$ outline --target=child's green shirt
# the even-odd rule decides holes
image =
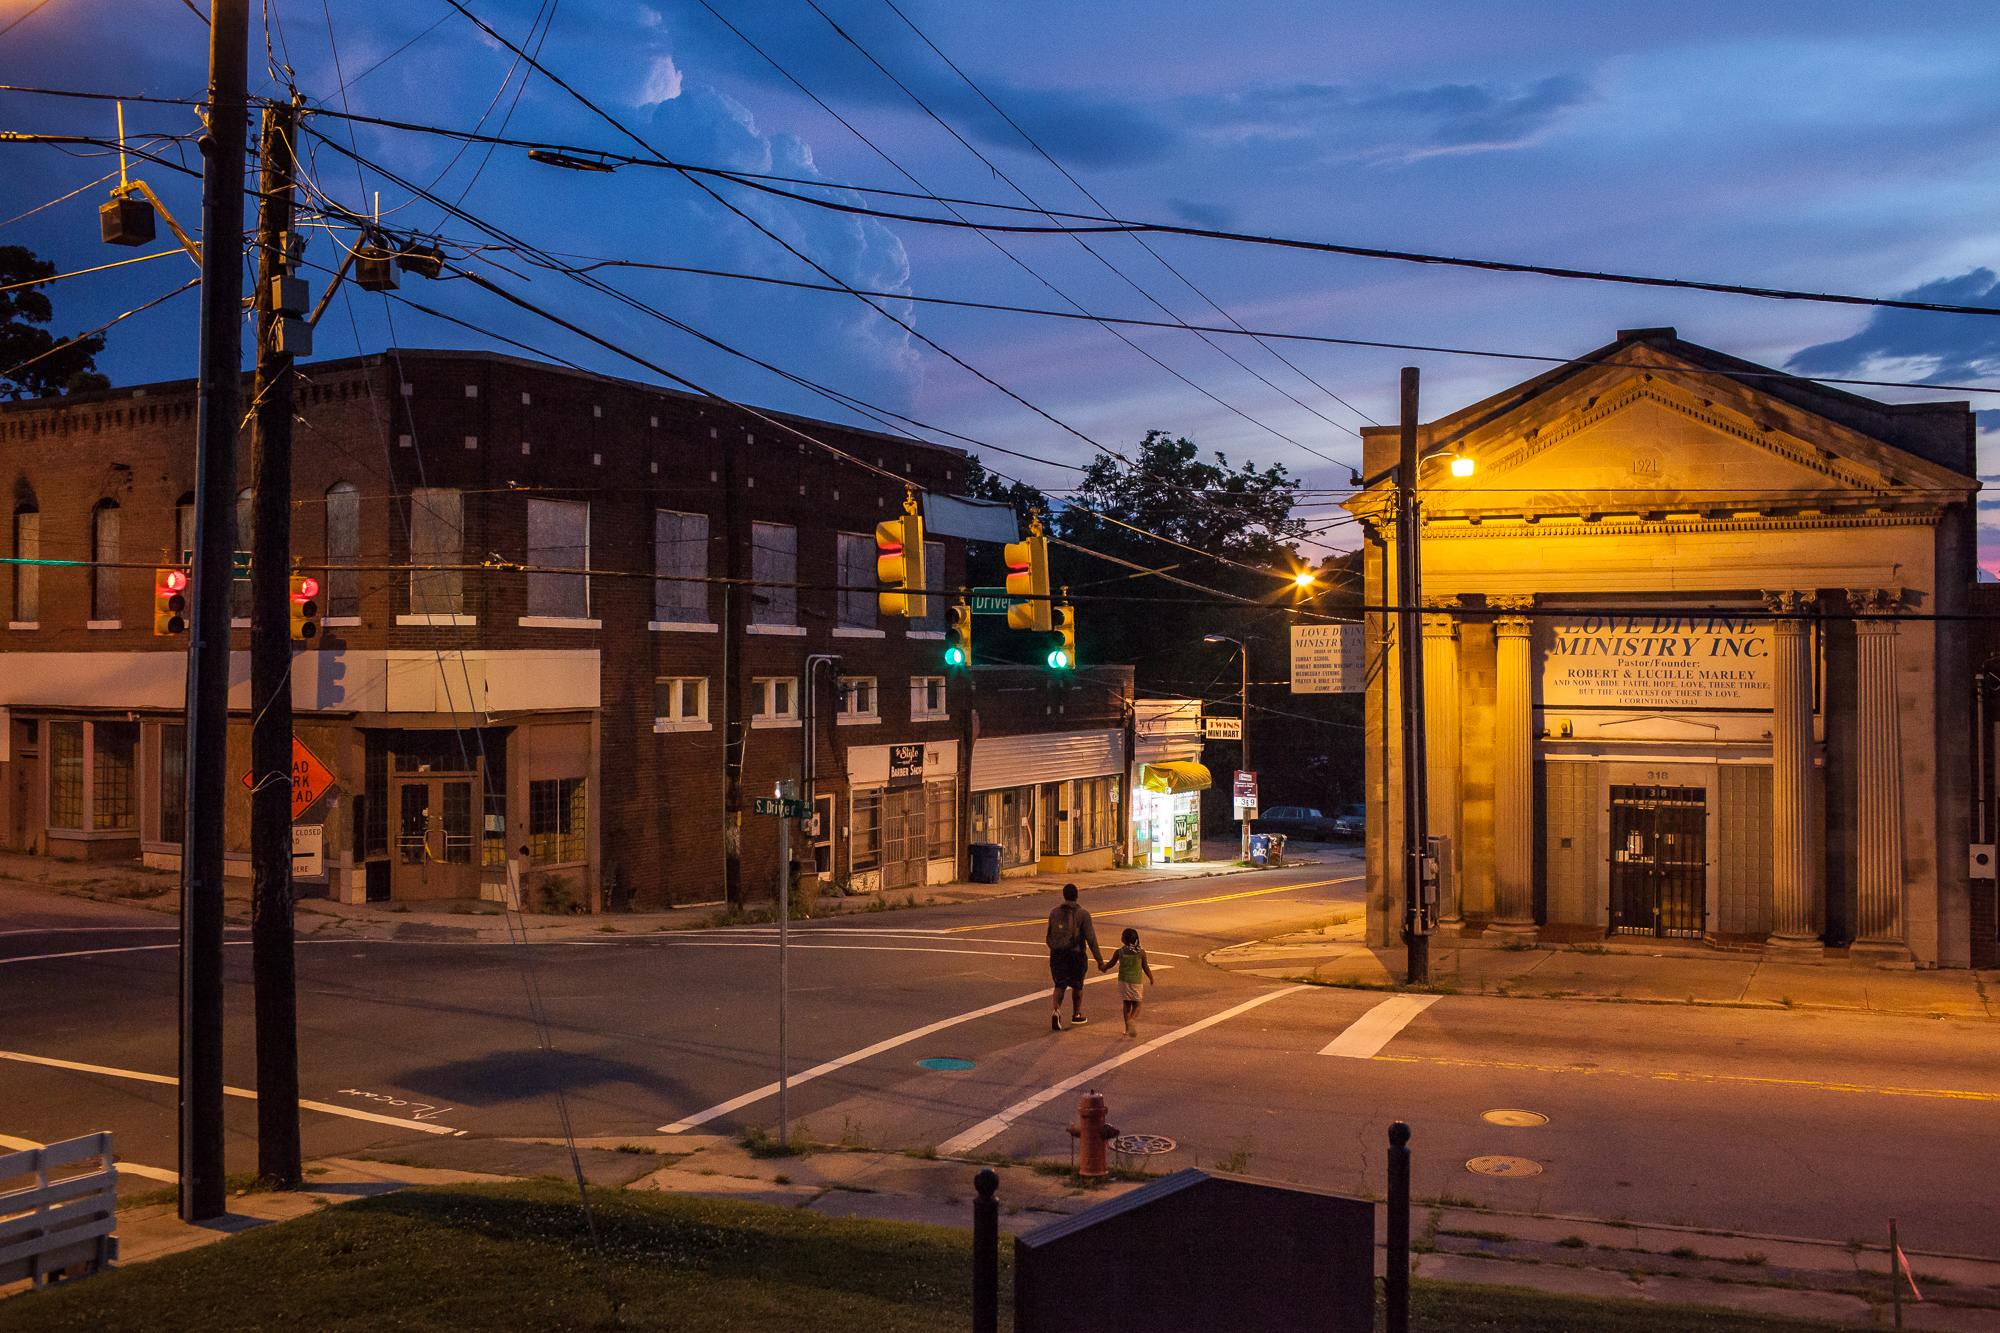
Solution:
[[[1144,979],[1144,969],[1145,963],[1143,950],[1121,946],[1117,954],[1119,961],[1119,980],[1124,983],[1141,983]]]

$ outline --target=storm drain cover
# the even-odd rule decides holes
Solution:
[[[1131,1156],[1145,1156],[1166,1154],[1174,1151],[1178,1145],[1174,1140],[1162,1136],[1145,1134],[1127,1134],[1113,1140],[1110,1146],[1115,1153]]]
[[[918,1061],[920,1067],[942,1071],[964,1071],[973,1069],[977,1066],[974,1061],[950,1057],[934,1057]]]
[[[1498,1177],[1522,1177],[1540,1174],[1543,1169],[1540,1164],[1531,1160],[1514,1156],[1481,1156],[1469,1160],[1466,1164],[1468,1169],[1476,1173]]]
[[[1517,1109],[1496,1109],[1483,1112],[1481,1119],[1499,1125],[1521,1127],[1538,1127],[1548,1124],[1548,1117],[1534,1112]]]

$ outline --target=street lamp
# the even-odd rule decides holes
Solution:
[[[1242,680],[1239,731],[1240,756],[1239,763],[1241,772],[1249,772],[1248,757],[1247,697],[1248,679],[1247,648],[1241,641],[1227,636],[1211,634],[1204,636],[1204,643],[1228,642],[1237,648],[1242,665]],[[1247,863],[1250,859],[1250,837],[1249,818],[1240,818],[1241,848],[1241,859]]]

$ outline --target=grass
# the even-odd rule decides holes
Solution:
[[[911,1224],[829,1218],[803,1210],[651,1192],[596,1191],[592,1197],[607,1259],[599,1264],[573,1191],[552,1180],[407,1190],[357,1201],[85,1281],[0,1304],[0,1332],[191,1333],[195,1330],[307,1328],[342,1333],[388,1328],[516,1333],[625,1329],[696,1333],[725,1328],[753,1333],[912,1333],[964,1327],[970,1320],[970,1233]],[[1417,1279],[1410,1284],[1413,1333],[1547,1333],[1832,1333],[1839,1325],[1709,1308],[1573,1296]],[[1000,1328],[1011,1328],[1011,1247],[1002,1246]]]

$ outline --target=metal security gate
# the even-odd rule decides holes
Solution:
[[[1703,787],[1613,786],[1610,790],[1611,804],[1610,922],[1613,933],[1700,938],[1704,931],[1706,908],[1706,791]]]

